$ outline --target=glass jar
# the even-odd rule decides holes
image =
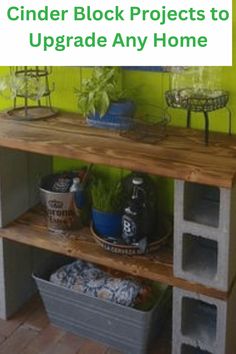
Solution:
[[[222,68],[220,67],[207,67],[203,66],[201,67],[186,67],[182,69],[174,70],[172,71],[170,79],[170,89],[175,90],[180,93],[181,92],[186,92],[192,95],[199,94],[203,95],[222,90],[221,74]]]

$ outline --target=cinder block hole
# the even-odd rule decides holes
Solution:
[[[196,348],[189,345],[183,344],[181,347],[181,354],[213,354],[209,352],[207,351],[199,349],[201,348]]]
[[[212,345],[216,338],[217,312],[217,308],[215,305],[198,300],[187,297],[183,297],[182,302],[182,321],[181,326],[182,334],[189,337],[193,340],[200,341],[206,345]]]
[[[218,251],[218,244],[216,241],[204,238],[200,236],[196,236],[189,234],[183,234],[183,250],[182,267],[183,271],[187,272],[197,277],[201,280],[213,280],[216,275],[217,271]]]
[[[195,183],[186,182],[184,185],[184,219],[186,220],[195,222],[201,224],[215,227],[219,227],[219,216],[220,194],[220,189],[216,187],[212,186],[208,186]]]

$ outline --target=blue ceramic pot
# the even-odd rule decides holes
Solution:
[[[122,222],[122,217],[120,213],[115,213],[103,212],[93,208],[92,211],[92,215],[93,227],[96,233],[104,238],[119,238],[121,234]]]
[[[134,103],[131,101],[123,101],[121,102],[115,102],[111,104],[106,114],[102,117],[97,113],[94,115],[90,115],[87,119],[88,124],[92,126],[95,126],[101,128],[109,128],[115,130],[117,129],[122,130],[126,130],[130,128],[132,124],[135,107]]]

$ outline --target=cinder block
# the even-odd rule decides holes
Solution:
[[[233,335],[235,327],[236,292],[234,288],[228,300],[226,301],[215,299],[212,298],[176,288],[173,288],[173,331],[172,354],[193,354],[197,353],[206,354],[236,354],[236,344],[235,335]]]
[[[41,155],[12,150],[5,148],[0,148],[0,226],[4,227],[34,205],[39,202],[38,183],[41,176],[50,173],[52,169],[52,159]],[[8,318],[16,312],[30,297],[35,290],[34,283],[31,278],[33,263],[33,252],[31,247],[4,239],[0,239],[0,317],[4,319]]]
[[[182,181],[183,197],[183,212],[184,220],[191,221],[195,223],[204,225],[212,227],[219,227],[220,211],[220,188],[214,186],[210,186],[187,182],[183,183]]]
[[[39,202],[39,189],[38,191],[39,180],[43,175],[51,173],[52,169],[52,158],[42,155],[18,151],[5,148],[0,148],[0,227],[6,226],[10,222],[14,220],[31,207]]]
[[[200,283],[220,290],[227,291],[230,287],[236,274],[236,258],[234,255],[236,251],[236,238],[234,237],[236,230],[236,223],[235,219],[236,211],[236,187],[229,189],[205,186],[189,182],[175,181],[174,227],[174,275],[187,280]]]
[[[29,203],[28,178],[28,164],[27,153],[22,152],[8,149],[6,148],[0,148],[0,226],[3,227],[16,218],[28,209]]]
[[[31,247],[1,238],[0,241],[0,319],[6,319],[12,316],[31,296],[33,292],[33,282],[31,279],[31,273],[32,271],[31,266],[32,262]]]
[[[25,245],[1,238],[0,241],[0,319],[7,319],[13,315],[23,304],[29,300],[33,293],[37,291],[35,283],[32,279],[32,273],[37,269],[39,269],[40,264],[47,265],[55,264],[60,256],[54,253]]]
[[[29,199],[29,207],[31,207],[37,204],[40,200],[39,185],[42,178],[43,177],[48,174],[52,173],[52,157],[47,156],[39,154],[29,153],[27,153],[28,167],[28,173],[29,173],[28,177]]]
[[[201,184],[187,182],[176,180],[175,183],[175,195],[174,202],[175,228],[183,225],[186,230],[186,232],[191,231],[195,234],[202,233],[203,229],[207,238],[215,239],[216,235],[216,231],[223,232],[227,231],[228,224],[225,221],[225,215],[228,214],[230,203],[230,195],[231,190],[229,189],[200,185]]]

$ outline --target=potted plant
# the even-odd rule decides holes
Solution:
[[[93,126],[105,128],[118,129],[128,129],[132,122],[132,118],[134,114],[135,106],[132,100],[128,98],[131,93],[121,87],[121,69],[118,67],[94,67],[90,78],[82,81],[81,89],[76,89],[77,100],[79,112],[86,117],[88,124]]]
[[[93,228],[96,233],[100,236],[109,239],[118,239],[121,235],[121,226],[122,214],[121,214],[123,202],[121,184],[116,182],[110,182],[106,180],[98,179],[93,183],[91,187],[92,209],[92,216]]]

